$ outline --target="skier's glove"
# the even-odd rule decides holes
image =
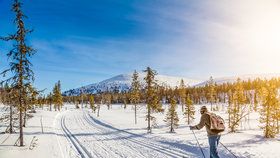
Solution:
[[[197,128],[194,126],[190,126],[190,130],[195,130]]]

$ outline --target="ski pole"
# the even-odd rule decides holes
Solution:
[[[220,142],[221,145],[227,150],[236,158],[238,158],[234,153],[227,148],[224,144]]]
[[[200,149],[202,153],[204,158],[206,158],[202,149],[196,136],[193,130],[191,130],[195,138]]]

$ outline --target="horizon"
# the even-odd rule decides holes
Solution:
[[[125,1],[117,2],[110,0],[100,2],[87,0],[81,1],[74,0],[63,2],[52,0],[42,1],[38,0],[33,2],[23,1],[23,11],[27,16],[26,23],[29,28],[34,28],[34,32],[27,36],[28,42],[38,51],[32,59],[35,76],[35,86],[39,89],[47,88],[47,92],[51,91],[55,83],[60,79],[63,91],[95,83],[120,74],[132,73],[135,69],[139,71],[149,66],[162,75],[184,77],[197,80],[207,80],[211,75],[215,78],[253,74],[280,74],[280,64],[278,60],[280,56],[280,31],[280,2],[273,0],[264,2],[257,0],[226,2],[219,0],[215,2],[211,1],[161,1]],[[0,20],[0,36],[5,36],[14,32],[12,21],[15,15],[10,11],[12,2],[0,0]],[[1,71],[8,67],[7,57],[5,56],[10,49],[11,45],[1,41],[0,48],[0,65]]]

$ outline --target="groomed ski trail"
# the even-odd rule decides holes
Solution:
[[[80,110],[74,110],[72,111],[68,111],[62,114],[60,121],[61,127],[65,135],[68,140],[73,146],[79,155],[77,156],[84,158],[113,158],[111,157],[118,158],[169,158],[196,157],[200,157],[199,150],[195,147],[191,147],[183,149],[176,146],[176,143],[165,139],[161,140],[156,139],[142,135],[136,134],[123,130],[114,127],[99,120],[87,112]]]

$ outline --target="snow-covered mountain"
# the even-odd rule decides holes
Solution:
[[[78,88],[69,90],[64,92],[63,94],[69,96],[74,95],[78,95],[82,93],[92,94],[100,92],[111,91],[117,91],[119,92],[124,91],[128,91],[130,88],[132,80],[132,74],[122,74],[102,81],[97,83],[92,84]],[[208,81],[208,80],[201,82],[200,81],[182,77],[178,77],[162,75],[156,75],[156,79],[160,85],[164,85],[172,87],[179,86],[181,79],[183,79],[186,85],[193,86],[204,86]],[[251,75],[244,75],[228,77],[215,78],[213,79],[216,84],[231,83],[235,82],[239,78],[242,80],[246,81],[250,79],[253,80],[257,78],[264,79],[270,79],[274,77],[280,77],[280,74],[253,74]],[[144,85],[144,78],[146,74],[144,73],[139,73],[139,79],[141,84]]]
[[[249,74],[247,75],[233,76],[229,77],[213,78],[214,83],[219,84],[227,83],[231,83],[236,82],[238,78],[239,78],[244,81],[253,80],[258,78],[263,79],[270,79],[276,77],[280,77],[280,74]],[[209,80],[206,80],[206,81],[199,83],[196,85],[194,86],[202,86],[206,85]]]
[[[117,91],[119,92],[124,91],[128,91],[130,88],[132,80],[132,74],[122,74],[102,81],[97,83],[92,84],[78,88],[69,90],[64,92],[63,95],[71,96],[72,95],[78,95],[81,93],[93,94],[95,93],[107,91]],[[182,77],[178,77],[162,75],[156,75],[155,79],[158,81],[159,85],[164,85],[172,87],[179,86],[181,79],[183,79],[185,84],[191,86],[193,86],[199,83],[199,81]],[[139,73],[139,80],[142,85],[144,85],[144,78],[146,74],[144,73]]]

